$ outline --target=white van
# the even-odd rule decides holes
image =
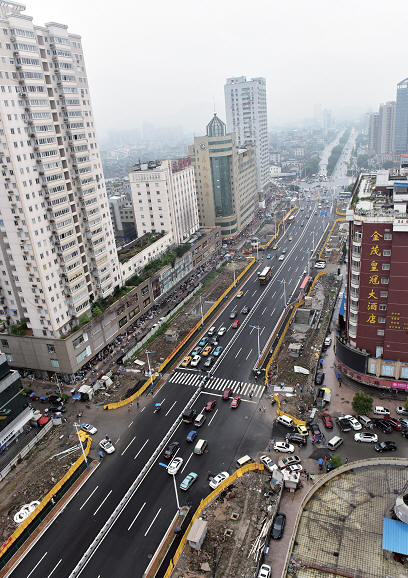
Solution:
[[[242,466],[252,462],[253,461],[251,457],[249,455],[245,455],[237,460],[237,463],[238,467],[242,467]]]
[[[193,450],[194,454],[199,455],[203,454],[207,448],[208,444],[207,440],[203,439],[199,439]]]
[[[329,440],[328,445],[328,449],[333,451],[337,449],[343,442],[343,438],[336,436],[335,436]]]
[[[197,428],[202,426],[206,419],[206,418],[205,414],[201,413],[196,417],[196,418],[194,422],[194,426],[197,427]]]
[[[361,424],[363,427],[371,429],[373,427],[373,423],[371,419],[368,417],[364,415],[360,415],[362,416],[358,416],[358,420]]]
[[[286,426],[287,427],[292,427],[294,426],[294,422],[293,421],[289,416],[285,415],[281,415],[277,417],[277,422],[282,424]]]

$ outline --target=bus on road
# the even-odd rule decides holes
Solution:
[[[259,279],[260,285],[265,285],[268,283],[272,276],[272,271],[271,267],[265,267],[262,271],[259,276]]]

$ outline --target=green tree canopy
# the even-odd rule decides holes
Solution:
[[[354,396],[352,403],[352,407],[356,414],[361,415],[366,415],[372,411],[373,403],[373,398],[369,395],[359,390]]]
[[[332,456],[329,460],[329,464],[335,468],[339,467],[339,466],[343,465],[343,461],[341,457],[339,456]]]

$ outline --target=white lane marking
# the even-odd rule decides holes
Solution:
[[[289,286],[292,282],[292,277],[288,282]]]
[[[260,332],[259,335],[260,335],[260,337],[265,329],[265,325]]]
[[[252,349],[251,349],[248,354],[246,358],[247,361],[252,352]]]
[[[183,466],[183,468],[182,468],[180,473],[182,473],[186,467],[190,460],[193,455],[193,452],[192,452],[188,459],[186,461]]]
[[[268,307],[265,307],[262,312],[261,315],[263,316],[267,308]]]
[[[242,347],[241,347],[235,356],[236,359],[239,355],[242,349]]]
[[[121,456],[123,456],[129,447],[133,442],[136,438],[136,436],[134,436],[127,446],[125,448],[121,453]]]
[[[95,492],[99,487],[99,485],[97,485],[90,495],[88,497],[83,503],[79,509],[79,510],[83,510],[82,509],[86,504]]]
[[[145,408],[146,407],[141,408],[140,412],[141,411],[142,413],[145,409]]]
[[[115,446],[116,445],[118,444],[120,440],[120,435],[115,442]]]
[[[142,511],[146,504],[146,502],[145,501],[136,515],[132,522],[128,528],[128,530],[129,532],[131,528],[135,522]]]
[[[251,336],[252,332],[256,329],[255,328],[253,325],[249,333]]]
[[[276,294],[276,290],[271,297],[272,298],[274,298]]]
[[[166,414],[165,412],[165,416],[167,416],[175,405],[176,405],[177,401],[175,401],[167,412]]]
[[[252,297],[255,296],[256,292],[255,290],[252,294]]]
[[[274,308],[273,311],[272,311],[270,316],[272,317],[276,310],[276,308]]]
[[[218,409],[216,409],[213,415],[207,425],[208,426],[210,426],[218,411]]]
[[[112,492],[112,490],[110,490],[104,499],[98,507],[96,511],[94,512],[93,516],[95,516],[99,510],[103,505],[108,498]]]
[[[131,421],[128,426],[129,429],[133,423],[133,421]]]
[[[157,518],[162,508],[159,508],[158,512],[157,513],[149,526],[144,535],[146,537],[151,528],[153,524]]]
[[[47,554],[47,552],[45,552],[41,559],[38,562],[27,576],[27,578],[29,578],[36,569],[38,566],[40,564]]]
[[[53,569],[49,574],[47,577],[47,578],[51,578],[50,577],[55,571],[62,561],[62,558],[61,558]]]

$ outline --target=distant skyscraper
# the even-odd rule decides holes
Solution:
[[[380,105],[379,110],[379,122],[378,131],[379,141],[378,146],[380,154],[392,154],[394,149],[395,129],[395,116],[396,104],[394,100]]]
[[[51,22],[43,26],[34,25],[31,17],[24,14],[25,5],[4,1],[0,5],[1,28],[0,33],[0,55],[2,60],[0,108],[0,160],[2,167],[0,182],[0,258],[1,262],[0,291],[0,317],[7,325],[22,323],[34,337],[59,337],[78,324],[78,319],[91,308],[92,302],[111,295],[121,280],[101,161],[96,138],[94,121],[80,36],[68,32],[67,26]],[[50,344],[48,352],[55,351]]]
[[[200,225],[206,227],[220,226],[222,238],[234,238],[251,220],[258,205],[257,180],[255,152],[255,148],[250,145],[244,148],[236,146],[236,137],[234,133],[226,134],[226,124],[215,115],[207,126],[206,135],[194,138],[194,145],[190,147],[190,153],[194,158],[194,164]]]
[[[379,113],[371,113],[369,117],[368,141],[368,146],[369,152],[374,153],[379,153]]]
[[[406,78],[397,84],[396,110],[395,113],[395,127],[394,152],[397,154],[408,153],[408,78]]]
[[[228,132],[236,134],[236,144],[243,147],[250,144],[255,147],[256,153],[258,193],[262,191],[264,186],[269,181],[269,163],[267,117],[266,84],[265,78],[255,78],[248,80],[244,77],[228,78],[225,87],[225,102]]]

